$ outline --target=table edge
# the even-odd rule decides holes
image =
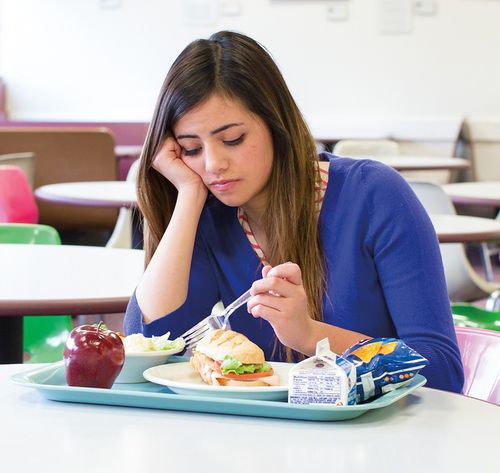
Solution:
[[[130,208],[134,207],[138,204],[135,202],[119,200],[115,201],[106,201],[98,199],[93,199],[80,197],[76,198],[72,197],[56,196],[45,193],[42,188],[37,188],[34,193],[37,200],[45,202],[61,204],[94,207],[117,208],[123,208],[121,207]]]
[[[118,297],[103,299],[96,298],[84,299],[52,300],[8,300],[0,300],[0,316],[46,315],[61,315],[66,314],[75,315],[90,314],[113,313],[120,313],[125,312],[127,306],[131,296]]]

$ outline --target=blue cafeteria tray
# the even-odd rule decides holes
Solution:
[[[167,387],[149,382],[134,384],[116,384],[110,389],[74,387],[66,385],[64,364],[60,362],[11,375],[11,381],[22,386],[36,389],[45,398],[53,401],[147,408],[194,412],[226,414],[312,421],[341,421],[355,418],[371,410],[386,407],[405,397],[427,382],[424,376],[418,375],[407,385],[394,391],[389,392],[369,403],[350,406],[336,407],[320,405],[304,405],[290,404],[286,401],[269,401],[227,398],[211,396],[189,396],[172,393]],[[172,361],[186,361],[181,357],[171,357]]]

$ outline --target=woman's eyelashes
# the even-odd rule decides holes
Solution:
[[[246,134],[243,134],[239,137],[233,140],[229,140],[223,141],[225,145],[231,146],[235,146],[242,143],[244,141],[245,135]]]
[[[195,147],[191,148],[182,147],[182,152],[184,156],[194,156],[198,155],[201,151],[202,147],[200,145],[199,147]],[[244,133],[237,138],[233,140],[223,140],[222,143],[226,146],[236,146],[240,144],[244,141],[245,137]]]
[[[188,156],[194,156],[199,153],[199,151],[202,149],[199,147],[197,148],[187,149],[183,147],[182,150],[183,155]]]

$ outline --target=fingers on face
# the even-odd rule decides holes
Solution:
[[[168,137],[165,142],[162,148],[167,152],[174,152],[177,158],[181,156],[181,147],[177,141],[172,137]]]
[[[180,155],[181,148],[177,141],[172,137],[167,137],[161,146],[157,156],[167,155],[167,157],[171,153],[175,153],[175,154],[178,158]]]
[[[181,149],[179,145],[176,140],[172,137],[167,137],[162,144],[157,154],[155,155],[151,164],[154,169],[161,172],[164,163],[168,161],[176,158],[180,158],[181,154]]]

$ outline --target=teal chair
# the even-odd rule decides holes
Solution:
[[[23,351],[25,355],[25,361],[33,363],[58,361],[62,359],[65,341],[73,327],[71,315],[54,316],[23,316]],[[0,243],[33,244],[46,244],[61,245],[59,233],[53,227],[37,224],[1,223],[0,228]]]
[[[468,327],[489,330],[500,331],[500,311],[489,311],[479,307],[470,304],[460,303],[455,303],[451,305],[453,317],[454,325],[458,327]]]

